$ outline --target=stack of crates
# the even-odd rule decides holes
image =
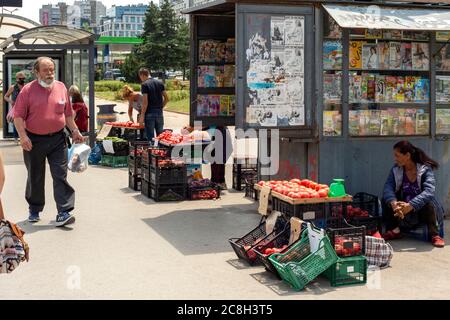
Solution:
[[[234,158],[233,169],[233,181],[232,188],[238,191],[242,191],[246,184],[250,181],[254,181],[256,182],[258,171],[257,158]]]
[[[134,141],[130,143],[130,148],[128,160],[129,175],[128,184],[129,188],[137,191],[141,191],[142,177],[142,154],[148,147],[148,141]]]
[[[112,146],[114,151],[115,152],[111,153],[106,150],[103,145],[105,142],[103,141],[100,145],[102,152],[102,156],[101,165],[115,168],[128,167],[128,160],[129,148],[127,140],[123,140],[120,138],[114,137],[112,138],[117,140],[112,140]],[[107,137],[105,140],[109,140]]]
[[[159,147],[149,147],[142,155],[142,182],[141,193],[156,201],[180,201],[185,200],[186,196],[187,176],[186,165],[184,161],[171,159],[170,154],[170,149]]]

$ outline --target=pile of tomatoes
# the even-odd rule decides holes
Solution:
[[[163,149],[150,149],[151,154],[157,156],[163,157],[163,158],[167,157],[168,153],[168,151]]]
[[[266,256],[268,256],[275,253],[280,253],[286,249],[289,246],[285,245],[280,248],[275,247],[271,248],[267,248],[265,249],[263,254]]]
[[[313,181],[306,179],[301,180],[299,179],[293,179],[289,181],[270,180],[272,181],[262,181],[258,182],[258,186],[268,186],[274,191],[278,193],[294,199],[307,198],[324,198],[328,197],[329,190],[329,186],[324,184],[319,184]]]
[[[345,257],[361,255],[362,251],[360,242],[358,241],[361,239],[353,239],[347,238],[343,236],[336,236],[334,239],[334,243],[335,250],[337,255],[341,257]]]
[[[214,199],[218,198],[218,194],[217,190],[213,189],[209,189],[211,190],[207,190],[195,191],[192,196],[192,200],[203,200]]]
[[[370,216],[368,211],[367,210],[363,210],[360,208],[355,208],[350,205],[348,205],[347,208],[347,216],[351,218],[358,217],[368,217]]]
[[[138,129],[143,129],[144,127],[143,125],[142,127],[139,123],[135,123],[131,121],[126,121],[128,122],[106,122],[105,124],[114,126],[115,127],[120,127]]]
[[[174,133],[171,131],[166,130],[155,138],[155,140],[157,140],[168,145],[174,145],[182,143],[190,142],[192,139],[185,135],[181,135],[180,133]]]

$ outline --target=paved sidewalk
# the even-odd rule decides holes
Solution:
[[[26,223],[27,207],[24,197],[26,171],[22,161],[21,150],[11,142],[1,142],[0,149],[6,165],[6,186],[2,196],[7,217],[19,223],[27,233],[26,238],[31,246],[31,261],[20,266],[13,274],[0,276],[0,296],[0,300],[5,299],[420,299],[450,299],[450,248],[435,249],[430,244],[412,240],[403,240],[393,243],[396,250],[391,267],[369,277],[370,286],[356,286],[332,288],[324,278],[309,285],[304,292],[296,292],[266,272],[262,266],[250,267],[238,261],[227,240],[231,237],[243,235],[257,225],[260,218],[255,204],[244,198],[242,193],[228,191],[217,201],[189,201],[173,203],[155,203],[140,194],[127,188],[127,170],[91,167],[83,174],[69,174],[69,182],[77,189],[76,208],[77,223],[71,227],[60,229],[54,227],[55,211],[50,174],[47,170],[46,191],[47,205],[42,215],[42,221],[34,225]],[[227,175],[229,184],[230,173],[228,169]]]

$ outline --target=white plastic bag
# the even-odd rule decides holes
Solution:
[[[325,230],[321,229],[319,229],[311,225],[311,223],[307,223],[308,235],[310,244],[310,248],[311,252],[316,252],[319,248],[320,241],[325,237]]]
[[[91,152],[91,148],[85,144],[73,144],[71,148],[69,149],[68,154],[68,168],[71,172],[75,172],[79,173],[83,172],[87,169],[88,165],[88,159]]]

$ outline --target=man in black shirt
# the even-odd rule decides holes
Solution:
[[[139,77],[142,82],[141,87],[141,91],[143,95],[143,101],[139,123],[145,126],[146,135],[151,145],[155,130],[157,136],[163,132],[164,121],[163,116],[163,109],[169,101],[169,98],[162,82],[152,78],[151,79],[149,70],[145,68],[141,68],[139,71]]]

